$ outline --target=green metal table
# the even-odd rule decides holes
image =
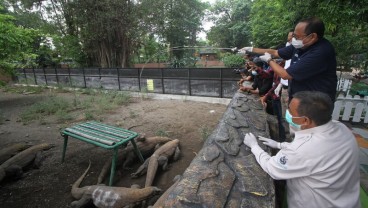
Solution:
[[[64,141],[62,156],[62,163],[64,162],[65,154],[67,146],[69,136],[76,139],[107,149],[112,149],[113,151],[112,164],[110,173],[109,186],[111,186],[113,182],[113,178],[115,173],[116,163],[118,152],[119,147],[123,147],[125,145],[130,141],[132,143],[135,152],[143,164],[144,160],[134,140],[138,135],[136,132],[131,131],[121,128],[112,126],[94,121],[90,121],[92,122],[81,123],[65,129],[60,132],[63,137]]]

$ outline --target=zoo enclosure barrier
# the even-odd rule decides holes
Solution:
[[[240,78],[240,75],[235,73],[232,68],[25,68],[23,69],[17,69],[17,81],[21,83],[38,85],[57,86],[64,86],[82,88],[87,88],[141,92],[149,92],[154,93],[212,97],[227,98],[231,98],[238,89],[237,82]]]
[[[358,95],[353,96],[349,95],[345,96],[341,94],[340,94],[334,104],[334,108],[332,116],[332,119],[337,120],[349,121],[356,122],[361,122],[363,118],[363,123],[368,123],[368,109],[367,102],[368,104],[368,99],[367,95],[362,98]]]

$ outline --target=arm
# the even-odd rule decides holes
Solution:
[[[286,149],[282,148],[276,155],[272,157],[261,148],[258,145],[250,149],[255,156],[255,158],[260,165],[263,170],[270,175],[273,179],[280,180],[285,180],[293,178],[306,176],[309,175],[310,171],[307,163],[301,163],[301,161],[305,161],[305,159],[295,152],[287,148]]]
[[[263,54],[267,52],[268,53],[272,55],[273,57],[278,58],[279,58],[278,51],[273,49],[265,49],[257,48],[253,48],[253,50],[251,52],[259,54]]]
[[[310,175],[312,166],[310,166],[308,161],[303,156],[304,154],[293,149],[288,146],[283,147],[284,142],[280,145],[278,145],[281,149],[276,155],[272,157],[259,146],[256,137],[251,133],[247,133],[244,138],[244,144],[252,149],[250,150],[254,155],[256,160],[260,165],[263,170],[267,173],[274,179],[288,179]]]

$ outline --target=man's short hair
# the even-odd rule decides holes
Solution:
[[[264,68],[265,66],[266,62],[262,61],[263,60],[258,57],[255,57],[253,60],[253,62],[256,66]]]
[[[323,38],[324,34],[325,28],[323,21],[316,17],[311,17],[309,18],[304,19],[300,21],[299,22],[299,23],[304,22],[302,23],[307,23],[307,25],[304,32],[308,35],[312,33],[316,33],[319,39]]]
[[[297,109],[298,114],[301,116],[305,116],[311,119],[318,126],[322,125],[328,122],[332,119],[332,114],[334,106],[332,101],[330,97],[325,93],[317,91],[301,91],[294,94],[292,98],[298,99],[300,103]]]

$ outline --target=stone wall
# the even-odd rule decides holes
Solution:
[[[258,96],[236,93],[219,123],[217,127],[209,137],[201,150],[183,174],[181,180],[169,190],[168,197],[165,201],[163,207],[247,207],[251,208],[268,207],[275,207],[275,189],[273,181],[259,166],[250,150],[243,143],[243,138],[246,133],[251,132],[258,136],[269,137],[269,126],[267,123],[268,116],[263,109]],[[261,145],[262,149],[267,149],[262,143]]]

